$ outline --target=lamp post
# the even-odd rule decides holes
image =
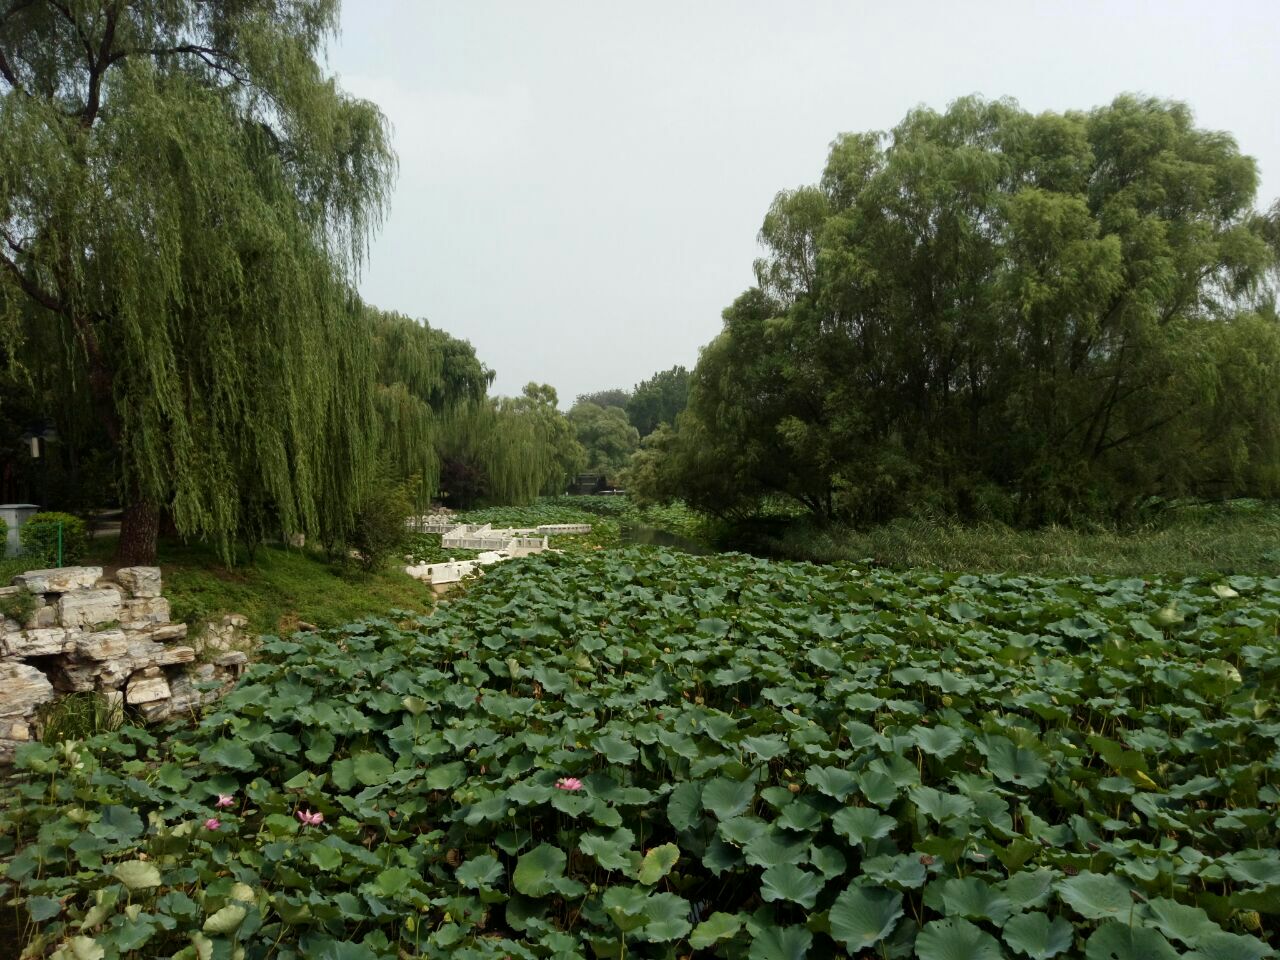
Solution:
[[[37,469],[41,475],[41,509],[48,509],[48,444],[58,441],[57,432],[48,420],[33,424],[22,436],[22,441],[27,447],[32,460],[36,462]]]

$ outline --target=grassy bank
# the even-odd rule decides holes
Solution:
[[[248,617],[252,631],[264,634],[292,630],[301,619],[321,627],[339,626],[362,617],[381,616],[393,608],[421,612],[432,608],[430,589],[406,575],[400,565],[391,564],[378,573],[366,574],[352,567],[328,561],[322,553],[271,546],[260,547],[250,556],[242,551],[233,567],[226,567],[213,547],[162,539],[159,552],[165,595],[171,602],[174,619],[195,623],[235,612]],[[82,562],[110,568],[117,542],[114,536],[93,539]],[[0,570],[4,583],[31,565],[20,560],[6,560]]]
[[[235,568],[224,568],[213,549],[201,545],[163,544],[161,552],[161,564],[165,581],[165,592],[173,607],[175,619],[197,621],[232,611],[246,615],[254,632],[291,631],[300,619],[322,627],[339,626],[360,617],[383,616],[391,609],[422,611],[432,608],[432,592],[393,564],[371,575],[328,561],[318,553],[274,547],[258,548],[252,559],[242,558]]]
[[[864,530],[838,525],[824,528],[801,522],[743,531],[742,547],[779,558],[817,562],[868,561],[894,569],[929,568],[960,572],[1009,572],[1044,575],[1185,576],[1212,573],[1265,573],[1280,570],[1280,505],[1244,502],[1226,505],[1173,508],[1156,521],[1137,528],[1083,530],[1058,527],[1022,531],[995,524],[973,525],[906,519]]]

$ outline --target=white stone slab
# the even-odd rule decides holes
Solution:
[[[133,598],[157,598],[161,596],[162,586],[161,572],[160,567],[142,566],[120,568],[116,574],[116,579]]]
[[[109,622],[117,622],[121,619],[122,607],[121,594],[117,589],[101,588],[65,593],[60,597],[58,603],[59,621],[65,627],[90,627]]]
[[[13,578],[13,583],[37,594],[61,593],[92,588],[102,576],[104,568],[95,566],[75,566],[52,569],[30,570]]]
[[[37,707],[54,698],[53,687],[45,675],[37,667],[19,663],[0,664],[0,716],[20,719],[31,714]]]

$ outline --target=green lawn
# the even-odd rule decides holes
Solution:
[[[365,574],[353,567],[330,562],[319,552],[270,546],[258,548],[251,558],[242,552],[233,568],[225,566],[213,547],[162,539],[158,556],[164,579],[164,595],[171,601],[174,619],[193,623],[234,612],[247,616],[252,631],[265,634],[294,628],[300,619],[321,627],[338,626],[362,617],[384,615],[391,609],[426,611],[434,605],[430,588],[404,574],[402,565],[391,564],[375,574]],[[117,541],[114,536],[93,539],[82,562],[110,568]],[[3,583],[30,566],[20,560],[4,560],[0,566]]]
[[[338,626],[363,616],[384,616],[390,610],[427,611],[434,605],[430,588],[406,575],[400,565],[391,565],[372,575],[327,561],[320,553],[274,547],[258,548],[252,560],[244,559],[234,568],[223,567],[212,547],[167,543],[162,546],[160,559],[164,578],[164,592],[173,605],[174,618],[193,621],[228,612],[245,614],[255,632],[289,631],[302,619],[321,627]]]

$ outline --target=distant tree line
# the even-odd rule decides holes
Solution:
[[[681,365],[659,372],[629,390],[617,388],[578,395],[569,415],[584,450],[586,469],[624,483],[626,471],[642,442],[663,424],[672,424],[687,404],[689,387],[689,371]]]
[[[1183,104],[1123,96],[1091,112],[1031,114],[1009,101],[958,100],[944,112],[916,109],[889,133],[848,134],[835,140],[819,184],[779,193],[763,222],[756,284],[725,310],[723,332],[700,353],[685,412],[652,439],[633,465],[632,488],[643,497],[680,497],[720,515],[750,514],[765,497],[782,495],[803,504],[817,517],[873,522],[914,511],[1028,524],[1129,515],[1150,497],[1274,495],[1280,490],[1280,328],[1276,308],[1277,212],[1256,210],[1257,166],[1227,134],[1199,129]]]

